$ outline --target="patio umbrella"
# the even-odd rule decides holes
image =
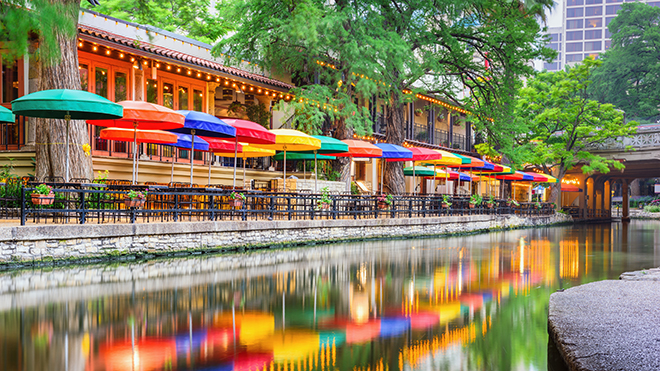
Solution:
[[[193,185],[193,170],[194,150],[197,148],[194,146],[195,136],[200,135],[207,137],[224,138],[234,138],[236,135],[236,129],[218,118],[209,114],[197,111],[183,110],[177,111],[185,117],[184,126],[180,128],[172,129],[169,131],[180,133],[188,134],[192,135],[192,144],[190,160],[190,184]]]
[[[496,179],[503,180],[516,180],[529,181],[533,181],[534,178],[530,175],[528,175],[518,171],[514,172],[516,173],[510,174],[500,175],[496,175]]]
[[[253,144],[274,144],[276,140],[276,135],[257,123],[251,121],[239,119],[223,118],[224,122],[232,126],[236,129],[235,143],[242,142]],[[234,162],[233,185],[234,189],[236,186],[236,164],[238,156],[237,147],[234,153]]]
[[[442,155],[442,157],[438,159],[424,161],[424,165],[429,165],[439,166],[444,166],[446,171],[448,167],[452,167],[460,165],[464,163],[464,159],[458,155],[447,151],[441,150],[434,150]],[[446,184],[449,179],[448,177],[445,177],[445,187],[447,187]]]
[[[100,136],[102,139],[128,142],[141,143],[166,144],[173,144],[178,142],[177,134],[164,131],[156,130],[142,130],[119,128],[107,128],[100,131]],[[134,182],[137,181],[138,163],[137,159],[134,163]]]
[[[277,136],[275,144],[265,144],[257,145],[257,147],[267,149],[280,150],[284,152],[284,165],[283,169],[284,191],[286,192],[287,188],[286,181],[286,154],[287,150],[292,151],[311,151],[321,149],[321,141],[318,139],[296,130],[286,129],[278,129],[270,131]]]
[[[326,136],[312,136],[321,141],[321,148],[310,152],[317,154],[335,154],[348,152],[349,148],[347,144],[342,141],[335,138],[330,137]],[[315,157],[315,194],[318,190],[317,183],[318,176],[317,165],[317,160]]]
[[[11,110],[8,109],[4,107],[0,106],[0,122],[5,123],[14,123],[15,121],[15,117]]]
[[[205,151],[209,151],[209,144],[206,140],[199,138],[195,141],[192,135],[185,134],[173,132],[177,137],[177,142],[172,145],[178,148],[190,149],[194,146],[194,150]],[[171,177],[170,182],[173,182],[174,160],[173,159],[171,170]]]
[[[414,167],[408,167],[404,168],[404,175],[407,176],[411,176],[416,177],[414,176],[427,177],[433,177],[435,173],[435,171],[434,170],[427,167],[421,166],[416,166]]]
[[[348,152],[335,154],[338,157],[349,157],[351,162],[354,157],[363,158],[373,158],[382,156],[382,150],[369,142],[364,141],[347,139],[342,141],[347,144],[349,148]],[[349,175],[347,178],[347,192],[350,193],[350,167],[349,169]]]
[[[387,143],[376,143],[375,146],[379,147],[383,151],[381,157],[383,160],[387,159],[389,161],[413,161],[413,152],[401,146],[396,145]],[[381,161],[382,165],[381,176],[381,194],[384,181],[385,160]]]
[[[415,172],[414,166],[416,161],[439,160],[442,158],[442,154],[437,151],[430,149],[419,147],[411,147],[407,149],[409,149],[412,153],[413,169],[413,173]],[[388,162],[399,161],[406,161],[401,159],[387,159]],[[415,175],[413,174],[413,178]],[[435,170],[435,164],[434,167]]]
[[[549,175],[541,173],[530,172],[526,172],[524,173],[534,177],[534,182],[557,183],[557,179]]]
[[[304,174],[306,173],[304,160],[315,160],[315,167],[318,160],[334,160],[337,158],[333,156],[319,155],[315,153],[299,152],[290,152],[286,154],[286,158],[290,160],[299,161],[303,160],[304,168]],[[282,161],[284,158],[284,152],[279,152],[272,158],[277,161]],[[315,193],[316,191],[316,178],[315,180]],[[317,175],[316,168],[315,170]],[[304,175],[305,179],[306,175]]]
[[[209,144],[208,152],[234,152],[238,151],[239,153],[242,152],[242,144],[234,141],[228,141],[213,137],[199,136]],[[211,185],[211,159],[210,157],[208,167],[208,184]],[[215,154],[212,154],[211,157]]]
[[[155,129],[164,130],[179,128],[184,126],[185,117],[179,113],[166,107],[151,103],[139,101],[123,101],[118,103],[123,107],[123,118],[98,120],[94,119],[86,121],[90,124],[109,127],[133,129],[135,134],[133,145],[133,185],[137,180],[137,129],[151,130]]]
[[[14,114],[30,117],[34,117],[56,119],[64,119],[66,123],[65,142],[66,149],[65,162],[65,181],[69,182],[69,128],[70,120],[87,120],[108,119],[121,118],[123,112],[121,106],[105,98],[95,94],[80,90],[58,89],[40,91],[29,94],[12,101],[12,109]]]
[[[214,155],[225,157],[231,157],[235,155],[239,158],[243,158],[243,187],[245,187],[245,159],[249,158],[268,157],[275,155],[275,151],[273,150],[263,149],[240,143],[239,142],[239,146],[241,146],[240,150],[237,154],[233,149],[231,152],[215,152]]]

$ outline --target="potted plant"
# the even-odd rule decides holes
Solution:
[[[33,204],[38,205],[49,205],[53,204],[55,197],[53,192],[52,187],[45,184],[41,184],[35,187],[35,191],[31,195],[31,199]]]
[[[393,201],[393,197],[391,194],[385,195],[386,194],[382,194],[377,197],[377,204],[379,209],[383,209],[387,208],[392,205]]]
[[[441,202],[442,208],[449,208],[452,204],[450,201],[450,196],[448,195],[443,195],[442,201]]]
[[[329,195],[329,192],[327,187],[325,187],[321,189],[321,197],[317,202],[317,206],[316,204],[315,210],[328,210],[332,204],[332,200]]]
[[[541,210],[542,206],[540,202],[538,201],[537,200],[534,204],[535,209],[539,210],[540,208]]]
[[[244,108],[243,104],[238,101],[233,101],[228,107],[227,112],[233,115],[240,116],[243,114]]]
[[[242,208],[244,202],[246,198],[244,194],[239,192],[232,191],[230,195],[230,201],[229,203],[231,207],[238,208]]]
[[[469,206],[470,209],[474,208],[482,203],[483,200],[481,195],[475,194],[470,197]]]
[[[512,205],[517,207],[518,205],[519,207],[519,202],[514,199],[511,199],[507,200],[506,204],[508,205],[506,206],[510,206]]]
[[[495,203],[494,197],[491,195],[490,195],[488,200],[486,201],[485,202],[487,207],[492,209]]]
[[[423,112],[423,110],[421,109],[415,109],[414,112],[415,116],[419,117],[422,116]]]
[[[127,194],[124,199],[125,206],[128,208],[142,208],[146,201],[147,191],[142,191],[130,190]]]

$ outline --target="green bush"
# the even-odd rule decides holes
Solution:
[[[660,212],[660,205],[648,205],[644,207],[644,211],[649,212],[655,213]]]

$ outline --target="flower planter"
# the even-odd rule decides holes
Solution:
[[[124,200],[125,206],[128,208],[142,208],[144,205],[146,200],[144,199],[131,199],[127,198],[125,199]]]
[[[470,202],[469,207],[471,209],[473,209],[477,206],[475,204],[471,203]]]
[[[49,194],[32,194],[31,196],[31,200],[34,205],[49,205],[53,204],[55,198],[53,193]]]
[[[237,199],[232,199],[229,201],[230,207],[237,208],[242,208],[243,206],[243,200]]]
[[[487,205],[487,208],[492,209],[494,205],[495,204],[489,203],[485,204]]]
[[[387,203],[383,202],[379,202],[377,203],[378,209],[384,209],[388,208],[389,205]]]
[[[324,210],[329,210],[330,208],[330,204],[326,203],[322,203],[321,205],[321,209]]]
[[[423,112],[414,112],[414,115],[418,117],[422,116]]]

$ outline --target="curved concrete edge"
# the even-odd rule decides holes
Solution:
[[[578,371],[597,370],[660,370],[660,282],[650,281],[624,281],[606,280],[587,284],[551,294],[549,303],[548,332],[569,369]]]
[[[180,234],[241,231],[255,231],[264,229],[277,230],[296,228],[338,228],[354,226],[358,223],[364,227],[407,226],[416,226],[438,224],[483,222],[503,220],[511,216],[484,215],[414,218],[353,219],[287,220],[229,221],[161,222],[128,224],[96,224],[36,225],[0,227],[0,242],[11,241],[60,240],[85,237],[107,238],[116,237],[157,235],[162,234]]]

